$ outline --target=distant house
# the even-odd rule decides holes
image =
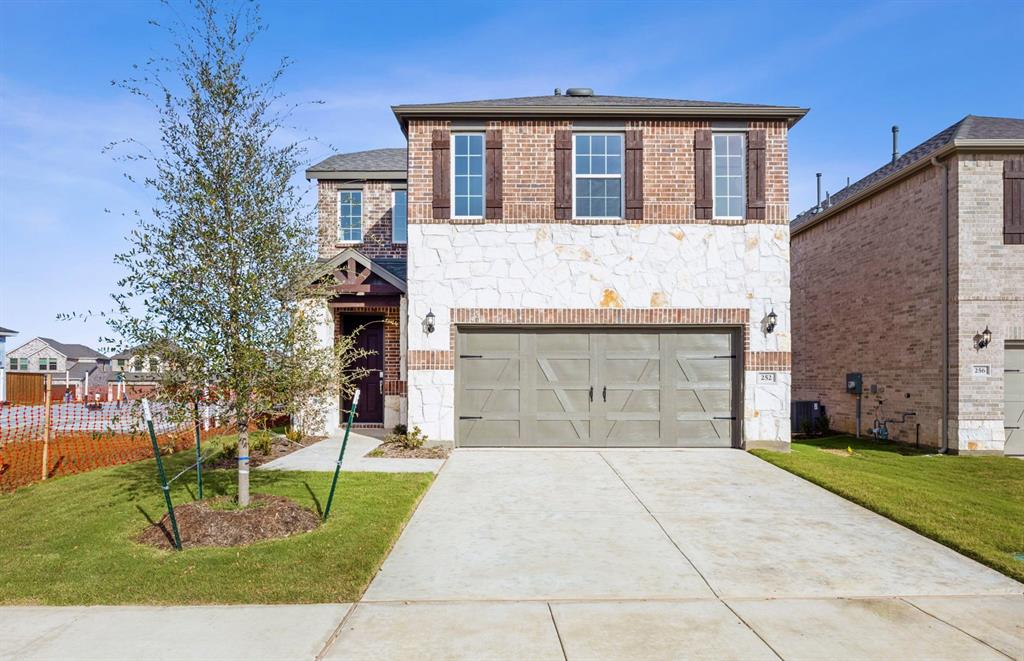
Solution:
[[[145,396],[158,386],[160,373],[166,368],[160,357],[152,354],[139,347],[120,351],[111,358],[112,377],[111,384],[113,395],[119,398],[124,394],[131,398]]]
[[[5,341],[7,337],[11,337],[17,335],[17,331],[0,327],[0,402],[7,402],[6,391],[6,366],[7,366]]]
[[[52,374],[53,396],[54,400],[62,399],[67,391],[71,391],[71,397],[79,401],[87,393],[93,396],[98,393],[102,397],[107,394],[107,386],[111,376],[110,359],[98,351],[81,344],[69,344],[57,341],[51,338],[37,337],[7,353],[6,366],[12,372],[45,373]]]

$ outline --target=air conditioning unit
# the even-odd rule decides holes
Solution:
[[[825,407],[818,401],[793,401],[791,404],[791,433],[803,433],[805,422],[809,425],[812,431],[818,429],[818,420],[825,412]]]

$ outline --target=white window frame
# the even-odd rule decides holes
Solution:
[[[408,193],[407,189],[394,189],[392,192],[392,211],[391,222],[392,243],[400,245],[404,245],[408,243]],[[405,214],[405,225],[406,239],[400,241],[395,238],[395,222],[394,211],[397,207],[396,199],[398,193],[402,193],[406,195]]]
[[[450,134],[450,201],[451,219],[482,219],[486,216],[487,192],[486,179],[487,175],[486,132],[482,131],[458,131]],[[482,153],[481,194],[481,215],[456,215],[456,193],[455,182],[456,174],[455,161],[456,157],[455,140],[457,136],[471,136],[476,135],[481,137],[483,146]]]
[[[347,245],[355,245],[363,243],[364,207],[363,189],[349,188],[347,189],[339,189],[337,192],[336,202],[337,208],[337,243]],[[351,194],[354,193],[359,193],[359,201],[360,212],[359,221],[359,238],[355,240],[344,239],[343,236],[341,220],[342,220],[342,203],[340,198],[342,194]]]
[[[747,201],[746,143],[747,136],[745,131],[714,130],[712,134],[712,147],[711,151],[712,163],[712,217],[716,220],[744,220],[746,211]],[[740,149],[742,186],[741,187],[741,215],[735,216],[718,215],[717,210],[717,157],[715,145],[715,137],[720,135],[738,135],[741,139],[741,145]]]
[[[572,171],[572,218],[578,220],[616,221],[624,219],[625,213],[625,200],[626,196],[624,176],[625,164],[625,133],[613,131],[575,131],[571,133],[572,147],[571,151]],[[620,212],[618,216],[578,216],[576,208],[577,192],[577,177],[592,179],[611,179],[615,177],[604,174],[593,175],[595,174],[577,175],[576,168],[576,139],[577,135],[600,136],[620,136],[620,172],[618,176],[620,181]]]

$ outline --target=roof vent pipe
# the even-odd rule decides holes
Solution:
[[[594,96],[594,91],[590,88],[585,88],[576,87],[572,88],[568,88],[565,93],[569,96],[580,97],[589,97]]]
[[[817,185],[816,208],[819,209],[821,208],[821,181],[822,173],[816,173]]]
[[[899,127],[896,125],[892,125],[892,162],[894,165],[899,156],[898,147],[898,143]]]
[[[560,88],[555,88],[554,91],[554,96],[561,96],[562,94],[562,92]]]

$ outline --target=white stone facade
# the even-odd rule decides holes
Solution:
[[[546,224],[409,224],[408,278],[409,315],[407,325],[408,351],[451,351],[450,311],[454,308],[577,309],[626,308],[749,309],[749,352],[790,352],[789,227],[769,224],[716,225],[710,224]],[[743,386],[743,444],[788,444],[790,437],[790,373],[779,371],[773,385],[758,385],[756,371],[746,371]],[[419,425],[433,440],[454,440],[454,372],[450,369],[412,369],[408,371],[409,425]],[[775,333],[763,333],[762,321],[771,309],[779,316]],[[436,316],[436,332],[425,334],[421,323],[429,310]]]

